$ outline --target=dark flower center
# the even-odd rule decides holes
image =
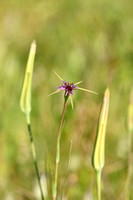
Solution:
[[[60,86],[56,89],[59,90],[65,90],[65,96],[69,95],[73,95],[73,90],[76,90],[77,89],[73,83],[71,83],[63,81],[63,85]]]
[[[70,91],[74,90],[73,89],[71,85],[67,85],[69,86],[66,86],[66,90]]]

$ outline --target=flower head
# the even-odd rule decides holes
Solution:
[[[72,97],[74,89],[75,90],[80,90],[85,91],[91,93],[98,94],[96,92],[86,89],[80,87],[76,87],[76,85],[78,85],[83,81],[80,81],[76,83],[71,83],[64,81],[54,70],[54,72],[56,75],[63,83],[61,86],[57,87],[57,90],[49,95],[49,96],[57,93],[63,90],[65,90],[65,97],[69,97],[70,96],[72,108],[73,108],[73,101]]]
[[[73,90],[76,90],[78,88],[73,84],[75,83],[71,83],[63,81],[63,85],[62,85],[58,87],[57,86],[57,91],[64,90],[65,90],[65,96],[70,95],[68,96],[73,95]]]

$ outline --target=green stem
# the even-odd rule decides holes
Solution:
[[[127,176],[126,185],[125,190],[126,188],[126,194],[125,199],[128,200],[129,200],[130,192],[130,186],[131,178],[132,164],[132,132],[133,131],[129,130],[128,141],[128,165]]]
[[[63,200],[64,196],[65,189],[67,178],[69,167],[71,155],[72,149],[72,140],[70,141],[71,143],[70,144],[70,148],[69,152],[68,161],[66,172],[66,174],[64,182],[63,190],[61,200]]]
[[[39,172],[37,161],[35,148],[34,143],[33,137],[31,129],[31,124],[29,123],[27,123],[28,131],[30,139],[31,147],[32,154],[35,168],[36,173],[39,186],[41,195],[41,200],[44,200],[44,197],[41,184]]]
[[[62,115],[59,129],[57,140],[56,155],[56,159],[55,174],[54,188],[53,195],[53,199],[55,200],[57,197],[57,190],[58,176],[58,169],[60,158],[60,146],[61,134],[62,126],[64,118],[64,116],[66,108],[67,103],[67,99],[66,97],[64,104]]]
[[[101,200],[101,171],[97,171],[97,196],[98,194],[97,199],[100,200]]]

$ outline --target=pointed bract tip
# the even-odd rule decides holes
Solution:
[[[34,40],[31,45],[31,49],[35,52],[36,50],[36,41]]]
[[[104,96],[108,98],[109,98],[110,94],[109,89],[108,87],[105,91]]]
[[[56,74],[57,74],[55,70],[54,69],[53,67],[52,71]]]
[[[82,83],[84,81],[81,81],[74,83],[74,85],[78,85]]]
[[[62,81],[64,80],[58,75],[60,74],[56,74],[58,73],[53,69],[52,70],[58,78]]]
[[[131,88],[130,99],[130,103],[133,103],[133,87]]]

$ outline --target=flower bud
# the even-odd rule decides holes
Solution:
[[[108,87],[105,91],[102,105],[99,118],[98,126],[97,131],[97,135],[96,137],[94,149],[92,159],[92,164],[95,170],[97,171],[101,171],[104,165],[105,149],[105,136],[107,120],[108,115],[109,103],[109,99],[110,95]]]
[[[33,43],[32,42],[30,50],[27,64],[26,69],[24,80],[22,88],[21,96],[20,101],[20,105],[22,112],[24,112],[26,115],[27,117],[30,113],[31,109],[31,89],[32,77],[34,64],[34,60],[36,51],[36,44],[34,40]]]

